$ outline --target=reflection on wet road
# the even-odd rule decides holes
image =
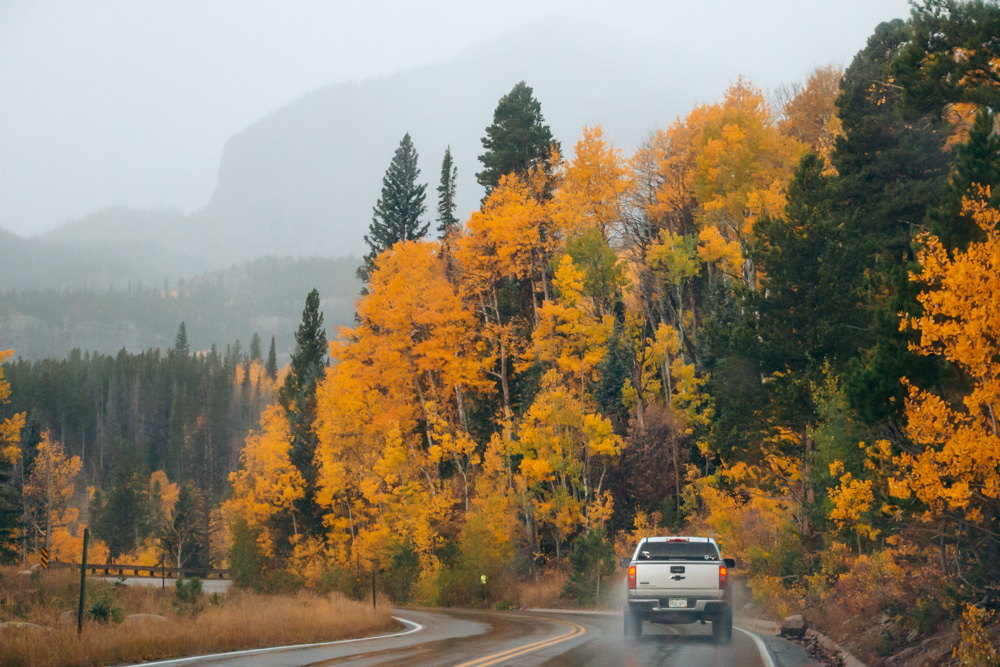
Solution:
[[[448,609],[397,609],[394,615],[407,621],[407,630],[400,634],[360,640],[209,656],[152,663],[158,665],[239,665],[248,667],[342,665],[413,667],[427,665],[455,667],[490,667],[497,665],[607,666],[674,665],[688,667],[770,667],[750,635],[740,631],[734,632],[732,644],[719,646],[713,643],[710,625],[660,626],[646,623],[641,639],[633,640],[623,637],[621,615],[550,612],[506,612]]]
[[[463,610],[400,610],[398,616],[429,625],[429,632],[444,617],[459,622],[480,622],[489,626],[481,635],[471,638],[453,638],[433,642],[431,634],[415,645],[384,650],[363,655],[345,656],[322,664],[390,665],[411,667],[415,665],[443,665],[465,667],[485,667],[497,665],[607,666],[675,665],[689,667],[766,667],[756,646],[749,636],[736,631],[731,645],[718,646],[713,643],[710,625],[663,626],[646,624],[644,636],[636,641],[623,637],[621,615],[586,615],[551,613],[495,612]]]

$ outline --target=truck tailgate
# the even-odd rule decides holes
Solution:
[[[655,562],[643,563],[636,563],[636,595],[646,597],[666,597],[673,595],[696,597],[719,598],[722,594],[719,584],[719,571],[721,564],[717,562],[710,563],[688,562]]]

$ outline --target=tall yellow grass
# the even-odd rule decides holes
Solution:
[[[519,582],[517,586],[517,592],[518,606],[523,609],[532,608],[568,608],[573,606],[573,602],[561,595],[567,578],[565,573],[557,570],[543,572],[538,579]]]
[[[85,619],[83,635],[77,636],[75,619],[63,619],[63,612],[70,606],[66,597],[69,577],[50,571],[42,584],[21,576],[0,578],[0,621],[24,621],[40,627],[9,627],[0,631],[0,667],[19,666],[106,665],[272,646],[329,641],[391,631],[399,627],[385,603],[373,611],[371,604],[349,600],[337,595],[322,597],[304,593],[286,596],[260,596],[237,591],[219,598],[215,604],[206,601],[195,615],[174,607],[172,588],[120,587],[115,590],[116,603],[127,613],[162,614],[168,620],[104,625]]]

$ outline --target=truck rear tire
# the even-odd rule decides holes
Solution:
[[[626,606],[624,613],[624,634],[627,639],[637,639],[641,637],[642,631],[642,621],[641,617]]]
[[[733,626],[732,609],[727,609],[712,621],[713,638],[716,644],[727,644],[731,642],[732,638]]]

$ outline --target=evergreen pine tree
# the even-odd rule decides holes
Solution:
[[[272,337],[265,367],[265,371],[268,377],[273,381],[277,379],[277,370],[278,372],[276,353],[275,338],[273,335]]]
[[[373,218],[368,232],[363,238],[371,250],[364,256],[362,265],[357,272],[358,277],[367,282],[377,256],[400,241],[415,241],[426,235],[429,227],[428,222],[421,223],[420,218],[425,212],[426,184],[417,184],[420,171],[417,165],[418,155],[409,136],[406,132],[383,178],[381,196],[373,208]]]
[[[189,481],[180,489],[171,520],[164,524],[160,537],[160,546],[168,562],[179,567],[207,567],[208,563],[203,547],[204,533],[202,522],[204,511],[204,497],[199,488]]]
[[[493,122],[486,130],[486,136],[481,139],[485,152],[478,157],[484,168],[476,175],[477,181],[486,188],[487,196],[498,183],[501,177],[512,172],[524,176],[534,165],[546,163],[552,144],[559,145],[553,139],[549,126],[544,123],[540,104],[533,96],[533,90],[522,80],[506,95],[500,99],[494,113]]]
[[[97,492],[91,509],[92,529],[95,537],[105,542],[109,550],[109,554],[112,562],[124,554],[131,553],[151,532],[150,518],[155,515],[150,506],[148,492],[143,481],[145,475],[134,470],[132,462],[126,461],[118,466],[112,487],[107,493]]]
[[[184,321],[182,321],[177,332],[173,349],[174,352],[182,357],[187,357],[190,351],[186,329],[186,325]]]
[[[908,25],[909,37],[895,59],[891,81],[903,89],[903,100],[907,111],[917,115],[927,113],[940,116],[949,103],[970,103],[978,107],[987,107],[996,112],[1000,107],[1000,94],[996,65],[1000,55],[1000,11],[995,0],[925,0],[914,5]]]
[[[455,216],[456,205],[455,200],[456,190],[457,168],[454,164],[449,145],[446,149],[442,163],[440,183],[437,188],[438,196],[438,224],[437,228],[439,240],[444,241],[452,229],[457,226],[459,221]]]
[[[787,189],[787,203],[784,216],[775,218],[765,216],[755,228],[754,259],[767,277],[764,290],[752,294],[755,303],[752,319],[756,324],[759,340],[767,342],[759,346],[766,374],[784,370],[808,381],[817,382],[824,362],[843,363],[856,352],[853,341],[841,333],[845,325],[857,327],[863,323],[849,319],[854,313],[839,286],[851,278],[835,273],[842,266],[840,228],[831,212],[832,196],[831,178],[823,174],[824,160],[815,154],[807,154],[801,161]]]
[[[250,342],[249,355],[249,359],[252,361],[262,362],[261,340],[258,333],[254,332]]]
[[[313,461],[317,438],[313,430],[317,407],[316,387],[324,372],[328,347],[323,322],[318,291],[314,288],[307,297],[301,323],[295,335],[296,346],[291,358],[290,370],[279,392],[279,400],[288,415],[292,437],[290,456],[292,464],[296,466],[306,481],[305,497],[296,504],[296,513],[303,518],[303,529],[307,532],[315,532],[321,528],[321,512],[315,503],[316,477]]]
[[[941,205],[930,213],[930,231],[938,236],[948,249],[965,249],[972,240],[982,241],[981,231],[962,211],[962,199],[972,194],[973,185],[990,186],[992,190],[992,199],[995,206],[1000,203],[1000,136],[994,133],[995,114],[983,107],[976,116],[966,142],[957,149],[955,165]]]
[[[890,81],[894,58],[910,37],[908,26],[900,19],[881,24],[845,72],[837,105],[845,134],[837,140],[831,160],[839,175],[836,181],[838,214],[844,231],[839,276],[845,280],[839,284],[845,293],[852,292],[860,313],[853,320],[863,322],[857,330],[858,362],[846,378],[845,386],[853,407],[870,423],[890,417],[903,409],[905,390],[899,379],[905,375],[920,386],[934,386],[932,362],[907,351],[907,335],[899,330],[899,312],[913,312],[917,307],[913,285],[908,280],[908,271],[916,258],[911,236],[923,226],[930,207],[938,201],[950,166],[942,147],[947,134],[931,114],[908,122],[902,115],[902,94],[897,86],[880,83]]]

